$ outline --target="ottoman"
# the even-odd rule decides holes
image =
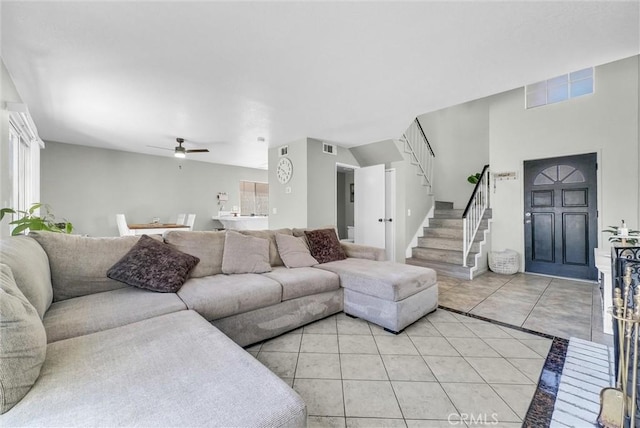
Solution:
[[[384,262],[353,258],[316,265],[315,267],[333,272],[339,275],[341,285],[344,289],[344,312],[349,315],[355,316],[374,323],[396,334],[420,318],[436,309],[438,302],[438,291],[436,273],[433,269],[391,262]]]

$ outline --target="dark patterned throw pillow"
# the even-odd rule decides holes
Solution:
[[[320,229],[308,231],[304,231],[306,237],[308,242],[311,254],[320,264],[335,261],[346,259],[346,255],[341,246],[335,231],[332,227],[327,229]]]
[[[140,288],[161,292],[175,292],[179,290],[187,279],[190,272],[199,262],[199,258],[182,252],[160,241],[154,239],[146,235],[142,235],[138,241],[127,254],[126,254],[107,271],[107,276],[112,279]]]

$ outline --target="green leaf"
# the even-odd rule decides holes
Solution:
[[[33,214],[36,210],[43,206],[43,204],[41,203],[35,203],[29,208],[28,212],[29,214]]]
[[[2,208],[4,209],[0,209],[0,220],[2,220],[6,214],[16,214],[16,211],[10,208]]]
[[[29,227],[27,224],[22,224],[13,229],[12,234],[14,236],[20,235],[22,232],[30,228]]]
[[[9,223],[11,224],[15,224],[16,225],[28,223],[32,222],[33,220],[29,218],[22,218],[15,220]]]
[[[65,231],[67,234],[71,234],[73,230],[73,225],[71,223],[67,222],[65,227]]]

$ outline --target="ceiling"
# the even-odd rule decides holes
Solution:
[[[147,146],[174,147],[176,136],[187,139],[186,148],[207,147],[212,153],[189,155],[190,159],[260,168],[267,167],[267,149],[308,136],[350,147],[400,136],[415,116],[569,72],[639,54],[639,2],[547,1],[340,2],[316,1],[304,2],[189,2],[1,1],[1,55],[44,140],[169,156],[173,153]]]

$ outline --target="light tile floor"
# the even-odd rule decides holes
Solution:
[[[598,284],[529,274],[501,275],[488,272],[471,281],[467,281],[442,275],[438,275],[439,299],[440,305],[494,320],[567,339],[575,337],[611,346],[613,337],[602,332],[601,296]]]
[[[460,427],[490,425],[496,427],[520,427],[534,393],[540,373],[551,344],[551,339],[440,309],[423,318],[395,336],[364,320],[351,318],[341,313],[248,348],[249,352],[295,389],[307,403],[310,427]],[[438,279],[440,305],[512,325],[568,339],[573,336],[610,345],[611,337],[601,333],[600,295],[597,284],[524,274],[505,276],[488,272],[470,282],[440,275]]]
[[[278,337],[247,348],[249,352],[294,388],[308,405],[309,426],[348,427],[463,427],[490,423],[497,427],[520,427],[536,387],[540,372],[552,340],[440,309],[420,319],[397,336],[363,320],[351,318],[342,313],[321,320]],[[472,417],[476,424],[465,424]]]

